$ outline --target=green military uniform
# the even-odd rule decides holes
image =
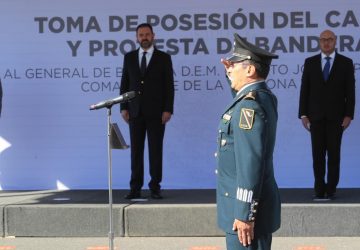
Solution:
[[[280,214],[281,208],[279,192],[274,176],[273,165],[273,152],[275,143],[277,120],[277,99],[267,87],[265,81],[258,81],[244,86],[237,94],[225,110],[221,118],[218,131],[217,166],[217,206],[218,226],[228,234],[238,234],[233,229],[234,219],[247,222],[255,222],[255,241],[260,237],[270,238],[269,247],[271,243],[271,233],[277,230],[280,226]],[[264,249],[256,247],[244,249]],[[238,244],[241,248],[233,249],[242,249],[242,245]],[[252,247],[257,244],[251,244]]]

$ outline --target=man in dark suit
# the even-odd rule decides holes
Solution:
[[[144,183],[144,146],[145,138],[147,135],[149,154],[149,170],[151,179],[148,185],[151,192],[151,197],[155,199],[162,199],[160,191],[161,188],[160,183],[162,179],[162,164],[163,140],[165,129],[165,125],[170,119],[173,113],[174,93],[174,86],[172,62],[170,55],[155,48],[153,44],[155,35],[150,24],[144,23],[138,26],[136,30],[136,38],[141,47],[126,54],[124,58],[123,71],[121,82],[120,94],[130,91],[136,91],[136,97],[129,102],[121,104],[121,113],[124,120],[129,123],[131,148],[131,171],[130,190],[129,194],[124,197],[127,199],[141,198],[141,189]]]
[[[311,134],[312,150],[313,162],[315,199],[330,199],[334,198],[339,180],[341,143],[343,131],[349,126],[354,115],[355,97],[355,87],[354,68],[352,60],[340,54],[335,51],[336,37],[334,33],[329,30],[325,30],[320,35],[320,45],[321,53],[317,55],[310,57],[305,60],[300,94],[299,109],[298,115],[301,120],[303,125]],[[327,179],[325,182],[326,164],[326,155],[327,157]]]
[[[217,166],[217,211],[219,227],[226,232],[226,240],[227,250],[249,249],[254,250],[271,250],[272,233],[280,227],[280,217],[281,207],[279,191],[274,177],[273,162],[273,153],[275,142],[277,122],[277,99],[266,85],[265,80],[269,72],[271,60],[277,56],[257,47],[235,34],[234,50],[231,56],[222,61],[225,66],[228,77],[231,81],[231,87],[234,91],[234,98],[224,111],[220,121],[218,133]]]

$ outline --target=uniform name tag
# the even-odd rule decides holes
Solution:
[[[248,130],[252,129],[253,125],[255,111],[251,109],[242,108],[241,111],[239,126],[240,128],[244,129],[248,129]]]

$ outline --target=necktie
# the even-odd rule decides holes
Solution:
[[[141,58],[141,63],[140,67],[141,75],[144,76],[146,69],[146,53],[148,52],[143,52],[142,59]]]
[[[326,61],[325,66],[324,64],[323,72],[324,80],[327,81],[329,76],[330,68],[330,61],[331,57],[325,57]]]

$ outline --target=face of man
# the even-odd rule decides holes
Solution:
[[[144,50],[146,50],[150,48],[152,46],[154,39],[155,34],[153,33],[149,27],[142,27],[140,28],[139,28],[136,34],[136,37],[137,41]]]
[[[319,42],[320,40],[320,48],[321,50],[324,54],[329,55],[335,51],[336,40],[336,36],[335,35],[332,31],[328,30],[324,30],[320,35]]]
[[[248,84],[249,69],[250,65],[247,61],[244,61],[240,62],[230,63],[229,67],[227,70],[228,77],[230,78],[231,82],[231,88],[237,91],[239,91],[247,82]]]

